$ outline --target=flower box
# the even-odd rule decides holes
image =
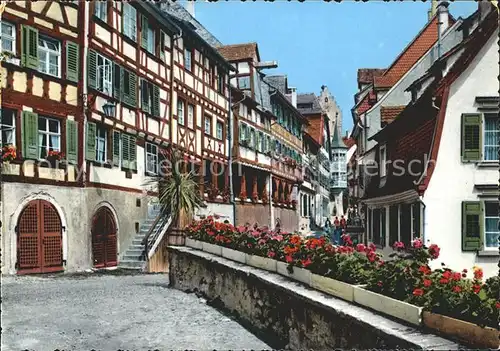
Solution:
[[[273,272],[276,272],[276,265],[277,261],[267,258],[259,256],[247,254],[245,254],[245,263],[253,267]]]
[[[288,267],[288,263],[277,261],[276,265],[277,265],[276,269],[277,273],[284,276],[303,283],[309,286],[311,285],[311,273],[309,270],[302,268],[297,267],[293,267],[293,272],[291,273],[290,274],[287,268]]]
[[[354,286],[354,302],[377,311],[405,321],[414,325],[420,325],[421,323],[422,308],[405,302],[401,301],[364,289],[360,287]]]
[[[472,323],[425,311],[423,313],[423,323],[425,327],[432,329],[442,334],[458,340],[474,348],[479,348],[484,349],[488,348],[493,349],[498,349],[500,345],[499,336],[499,331],[495,329],[488,327],[483,328]]]
[[[219,256],[222,256],[222,247],[214,244],[206,243],[208,242],[203,242],[202,245],[202,250],[209,253]]]
[[[204,242],[200,241],[186,237],[185,242],[185,246],[193,248],[198,250],[202,250],[203,243]]]
[[[222,257],[226,258],[230,260],[245,264],[246,262],[245,253],[243,252],[224,247],[222,247]]]
[[[311,287],[318,290],[333,296],[338,297],[342,299],[350,302],[354,302],[354,285],[343,282],[316,274],[311,274]]]

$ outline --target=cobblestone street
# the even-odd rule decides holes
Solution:
[[[2,350],[52,350],[56,349],[87,350],[93,349],[100,350],[194,349],[198,350],[219,349],[268,349],[269,347],[237,323],[206,304],[194,294],[188,294],[168,288],[168,275],[104,275],[83,275],[46,277],[2,277]]]

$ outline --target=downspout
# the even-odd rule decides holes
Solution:
[[[269,180],[269,187],[268,185],[269,193],[269,203],[270,223],[270,228],[276,227],[275,226],[274,221],[273,201],[272,185],[273,183],[273,161],[271,158],[271,168]],[[271,97],[277,93],[277,88],[274,92],[269,95],[270,100],[272,98]],[[271,129],[273,125],[277,123],[276,122],[272,122],[274,123],[271,123]],[[272,134],[272,130],[271,130],[271,134]]]
[[[423,201],[422,196],[419,196],[418,201],[423,207],[423,208],[421,212],[422,218],[421,217],[422,225],[422,241],[424,244],[425,246],[425,227],[426,223],[425,220],[426,206],[424,202]]]

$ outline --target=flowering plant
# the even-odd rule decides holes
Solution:
[[[16,159],[17,155],[15,146],[11,144],[7,145],[2,147],[2,161],[5,162],[10,162],[15,159]]]
[[[64,153],[60,151],[54,150],[50,150],[47,156],[47,160],[54,161],[59,161],[63,159],[64,157]]]
[[[269,199],[268,194],[266,189],[264,189],[262,193],[262,200],[264,204],[268,204],[269,203]]]

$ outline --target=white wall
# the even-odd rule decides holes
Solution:
[[[498,168],[481,168],[474,164],[462,164],[460,155],[461,135],[461,114],[477,112],[475,101],[475,96],[498,96],[498,47],[496,43],[498,34],[494,34],[482,49],[467,69],[451,86],[449,96],[447,108],[436,166],[424,198],[426,204],[425,233],[427,243],[435,243],[441,247],[441,256],[438,263],[445,262],[455,269],[471,268],[475,264],[483,267],[485,276],[491,276],[497,273],[498,257],[479,257],[473,252],[462,252],[461,247],[461,201],[479,201],[478,193],[474,189],[474,184],[498,184]]]

